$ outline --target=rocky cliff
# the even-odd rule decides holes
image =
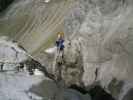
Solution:
[[[53,69],[58,69],[58,66],[51,64],[54,62],[53,55],[45,53],[45,49],[53,45],[56,37],[56,32],[60,31],[64,31],[65,33],[66,42],[64,56],[64,62],[60,70],[61,71],[60,76],[65,83],[69,86],[74,84],[83,87],[88,90],[90,90],[92,86],[98,85],[100,86],[118,100],[132,100],[132,96],[133,80],[132,75],[133,67],[132,69],[133,63],[132,61],[133,57],[132,51],[133,35],[133,1],[131,0],[52,0],[47,3],[42,0],[17,0],[9,7],[9,9],[3,13],[0,19],[0,30],[1,36],[6,35],[12,38],[17,41],[31,54],[39,61],[43,64],[47,65],[48,70],[54,74]]]
[[[71,46],[68,50],[68,51],[72,50],[74,52],[78,52],[76,53],[72,53],[76,60],[77,58],[76,54],[80,52],[82,59],[82,64],[79,64],[79,67],[83,66],[83,70],[81,79],[85,86],[90,86],[93,84],[98,84],[100,85],[106,90],[113,95],[116,99],[121,100],[127,100],[126,96],[132,89],[132,37],[133,25],[132,18],[133,14],[132,13],[133,9],[132,6],[133,2],[130,0],[88,0],[80,1],[76,4],[79,6],[74,7],[72,11],[71,12],[69,17],[67,17],[65,27],[66,25],[67,31],[68,32],[73,33],[73,35],[69,37],[68,37],[72,45]],[[71,53],[66,53],[66,56],[71,56]],[[74,60],[70,60],[75,62],[72,63],[76,63]],[[78,73],[75,72],[76,76]],[[131,100],[131,96],[130,99],[128,98],[130,100]]]

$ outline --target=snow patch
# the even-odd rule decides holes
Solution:
[[[56,52],[57,48],[58,47],[51,47],[53,48],[49,48],[44,51],[49,54],[54,54]]]
[[[34,75],[39,76],[43,76],[44,74],[40,71],[37,69],[35,69],[34,74]]]

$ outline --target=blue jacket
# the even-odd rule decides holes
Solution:
[[[56,46],[60,48],[62,51],[64,48],[64,40],[62,39],[60,39],[56,41]]]

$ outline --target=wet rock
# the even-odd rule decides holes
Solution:
[[[121,92],[124,85],[124,82],[123,81],[119,81],[116,79],[111,79],[113,80],[109,83],[108,87],[108,91],[113,95],[113,97],[117,99],[119,96],[119,95]]]
[[[90,89],[90,91],[89,92],[92,98],[92,100],[115,100],[112,96],[99,86],[95,86],[94,88]]]
[[[65,91],[64,94],[64,100],[92,100],[89,94],[84,95],[77,91],[70,89],[69,89]]]
[[[52,99],[57,100],[91,100],[91,98],[89,94],[83,94],[80,92],[74,89],[70,88],[66,88],[62,87],[62,84],[61,86],[62,82],[60,85],[59,84],[55,84],[54,82],[49,80],[49,81],[44,80],[43,82],[38,85],[34,85],[30,90],[31,92],[43,97],[45,97],[43,98],[47,100],[51,99],[54,100]]]
[[[0,99],[3,100],[32,100],[29,96],[27,92],[32,86],[32,85],[36,85],[40,83],[40,82],[44,80],[44,77],[40,76],[30,76],[26,73],[25,72],[17,73],[12,72],[12,73],[8,71],[9,72],[6,72],[0,73],[0,77],[1,75],[0,80],[1,80],[0,83]],[[33,99],[34,98],[37,98],[38,100],[42,100],[43,99],[38,99],[38,98],[42,98],[36,95],[37,94],[32,94]]]
[[[131,88],[127,93],[122,100],[132,100],[133,98],[133,89]]]

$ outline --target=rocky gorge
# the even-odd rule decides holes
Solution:
[[[44,0],[14,0],[6,9],[2,7],[2,11],[0,15],[0,37],[5,36],[15,41],[24,48],[26,53],[30,55],[43,66],[45,66],[46,70],[51,74],[57,77],[59,86],[63,87],[63,92],[65,87],[73,90],[67,90],[67,99],[59,93],[56,99],[59,100],[98,100],[132,100],[133,98],[132,94],[133,86],[133,73],[132,62],[133,56],[132,52],[133,34],[133,1],[131,0],[51,0],[47,2]],[[65,33],[65,45],[63,62],[60,66],[55,58],[56,56],[56,52],[48,53],[44,51],[55,46],[56,37],[56,33],[62,31]],[[76,95],[82,95],[81,98],[77,98],[73,92],[76,91]],[[33,86],[34,88],[30,90],[36,92],[35,88],[42,88],[40,87]],[[43,91],[40,93],[37,90],[37,94],[40,94],[45,91],[46,85]],[[0,49],[0,56],[4,52]],[[10,55],[12,59],[13,54],[12,50]],[[43,86],[44,82],[39,86]],[[87,97],[83,94],[88,94]],[[1,60],[4,57],[2,55]],[[18,58],[24,58],[19,56]],[[72,99],[73,96],[76,99]],[[20,100],[19,98],[14,100]],[[10,58],[8,55],[6,57]],[[25,56],[29,59],[25,54]]]

